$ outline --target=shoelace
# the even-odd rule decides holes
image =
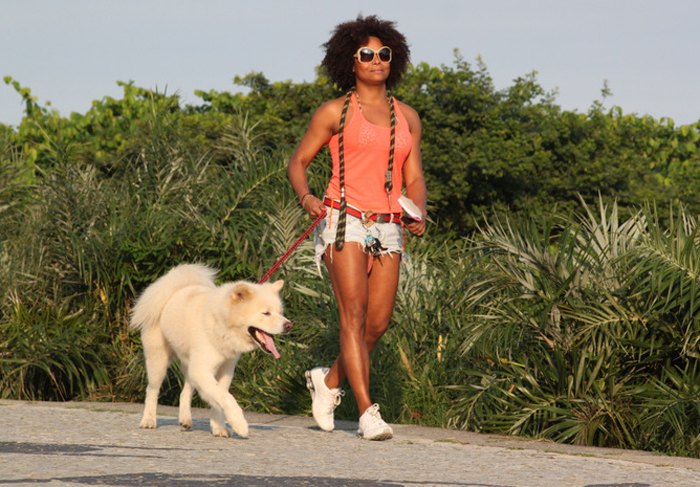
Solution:
[[[381,419],[381,416],[379,412],[379,406],[378,404],[374,404],[369,408],[368,408],[366,412],[375,417]]]
[[[341,389],[337,392],[332,392],[329,388],[329,394],[333,397],[333,401],[334,407],[338,406],[341,402],[341,398],[345,395],[345,391]]]
[[[341,402],[341,398],[345,395],[345,391],[344,390],[340,390],[339,392],[335,394],[334,401],[335,406],[338,406]]]

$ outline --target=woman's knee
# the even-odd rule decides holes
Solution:
[[[365,340],[368,346],[371,348],[379,341],[386,332],[388,330],[389,324],[388,322],[382,322],[380,323],[368,323],[365,330]]]
[[[341,338],[345,339],[360,340],[364,340],[366,333],[366,328],[364,320],[358,317],[354,319],[341,320],[340,332]]]
[[[344,328],[356,330],[364,329],[368,318],[367,307],[366,305],[360,302],[349,302],[345,301],[340,307],[340,320],[341,328]]]

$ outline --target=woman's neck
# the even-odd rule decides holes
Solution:
[[[357,89],[355,93],[359,109],[366,120],[378,126],[391,127],[391,117],[390,102],[386,89],[380,90],[361,90]]]
[[[356,91],[359,98],[362,99],[365,104],[369,104],[382,103],[387,99],[388,93],[385,83],[380,86],[356,85]]]

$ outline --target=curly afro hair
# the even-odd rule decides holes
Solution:
[[[371,37],[378,37],[384,45],[389,46],[392,50],[392,57],[390,73],[386,83],[388,89],[392,89],[400,81],[408,66],[410,55],[410,50],[404,36],[396,30],[394,21],[384,21],[373,15],[364,18],[360,13],[355,21],[349,21],[337,25],[332,33],[332,37],[322,46],[327,50],[321,66],[332,81],[342,90],[349,90],[355,86],[355,76],[353,72],[353,57],[358,49]]]

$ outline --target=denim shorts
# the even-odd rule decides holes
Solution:
[[[373,256],[396,254],[404,255],[404,229],[400,223],[380,223],[372,222],[370,226],[365,226],[360,218],[348,214],[345,238],[345,242],[358,242],[367,253],[372,252]],[[326,206],[327,216],[321,220],[315,231],[315,258],[319,266],[327,247],[335,242],[337,222],[340,211]],[[366,245],[366,239],[370,236],[378,239],[382,248],[377,251],[371,251]]]

